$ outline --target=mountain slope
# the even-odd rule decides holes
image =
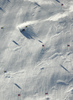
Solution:
[[[71,0],[44,0],[19,0],[0,0],[0,28],[1,26],[0,33],[0,79],[1,77],[0,84],[0,94],[1,100],[52,100],[72,100],[73,88],[73,65],[72,61],[73,55],[73,38],[72,40],[73,34],[73,5],[73,1]]]

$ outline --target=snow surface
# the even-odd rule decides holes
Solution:
[[[0,0],[0,100],[73,100],[73,0]],[[46,96],[45,93],[49,93]],[[20,96],[17,95],[20,94]]]

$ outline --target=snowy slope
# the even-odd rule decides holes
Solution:
[[[0,96],[1,100],[72,100],[73,98],[73,61],[72,63],[73,55],[73,5],[73,1],[71,0],[20,0],[0,0]],[[20,96],[17,95],[20,94]]]

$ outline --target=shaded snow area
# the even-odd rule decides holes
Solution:
[[[73,0],[0,0],[0,100],[73,100]]]

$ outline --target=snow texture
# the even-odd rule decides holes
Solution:
[[[73,100],[73,0],[0,0],[0,96],[1,100]]]

